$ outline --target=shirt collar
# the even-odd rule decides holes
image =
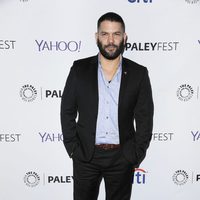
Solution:
[[[120,55],[120,60],[118,68],[113,78],[114,79],[117,75],[117,81],[119,81],[121,77],[120,74],[121,76],[122,68],[122,55]],[[98,54],[98,68],[102,73],[103,71],[100,59],[100,54]]]

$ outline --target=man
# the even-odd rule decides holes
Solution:
[[[125,31],[125,25],[122,18],[116,13],[109,12],[99,18],[97,26],[96,40],[99,50],[99,55],[75,61],[72,67],[68,77],[62,97],[61,108],[61,121],[64,140],[64,144],[69,155],[73,160],[74,192],[74,200],[94,200],[98,199],[99,187],[103,177],[105,182],[106,200],[129,200],[131,196],[132,181],[133,169],[138,166],[144,158],[151,139],[152,132],[153,108],[152,94],[147,69],[132,61],[122,57],[122,55],[127,38]]]

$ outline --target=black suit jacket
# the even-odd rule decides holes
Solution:
[[[75,157],[80,160],[85,161],[89,161],[93,155],[95,144],[95,138],[98,109],[98,81],[97,77],[98,61],[98,56],[91,57],[75,61],[68,76],[61,101],[61,123],[65,147],[70,157]],[[130,60],[123,57],[122,60],[122,73],[118,106],[118,119],[120,142],[125,158],[131,162],[134,166],[138,167],[141,162],[144,158],[152,136],[153,114],[153,104],[151,87],[147,69],[144,67]]]

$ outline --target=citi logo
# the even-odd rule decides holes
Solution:
[[[133,177],[132,182],[134,184],[145,184],[146,182],[146,177],[147,171],[144,171],[146,170],[139,168],[137,168],[133,171],[135,171],[133,176],[132,179]]]
[[[152,3],[153,0],[128,0],[128,2],[133,3]]]

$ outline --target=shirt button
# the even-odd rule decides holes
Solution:
[[[110,118],[108,117],[107,115],[106,119]]]
[[[108,134],[108,132],[105,133]]]

